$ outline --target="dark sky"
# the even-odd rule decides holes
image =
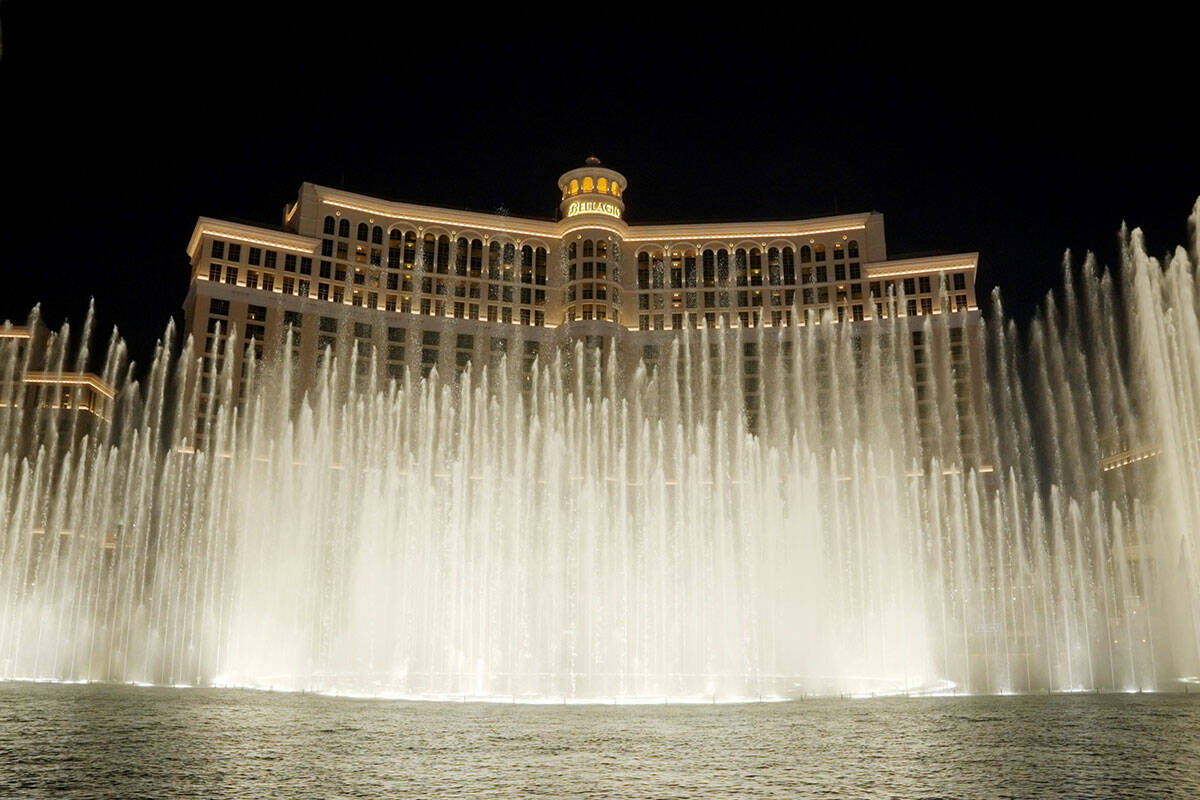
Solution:
[[[1120,222],[1143,227],[1155,254],[1186,242],[1188,214],[1200,190],[1195,130],[1194,66],[1159,58],[1113,58],[1094,47],[1055,57],[1064,48],[1044,46],[936,50],[867,46],[837,51],[772,48],[764,59],[733,48],[706,59],[642,36],[631,46],[564,60],[558,47],[533,48],[537,61],[498,38],[409,36],[403,49],[363,27],[326,36],[321,22],[280,26],[185,25],[164,19],[154,34],[102,15],[88,19],[47,2],[34,9],[0,6],[4,49],[0,61],[6,212],[0,216],[0,318],[22,319],[39,300],[50,323],[80,318],[94,296],[104,332],[117,325],[143,364],[171,314],[179,318],[189,279],[185,246],[198,215],[279,224],[281,210],[306,180],[396,200],[545,217],[555,213],[557,176],[593,153],[629,178],[626,218],[632,222],[778,219],[873,210],[885,212],[889,254],[979,250],[981,290],[1000,285],[1011,315],[1028,319],[1042,296],[1058,284],[1062,253],[1092,250],[1112,265]]]

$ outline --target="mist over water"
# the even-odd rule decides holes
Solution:
[[[978,331],[980,360],[950,358],[962,346],[946,315],[780,329],[681,332],[653,368],[598,355],[581,343],[544,354],[526,378],[516,356],[451,376],[410,374],[398,383],[331,359],[303,397],[286,358],[239,383],[228,357],[207,409],[205,442],[194,442],[199,362],[159,352],[143,384],[131,380],[123,344],[110,339],[101,376],[119,389],[111,419],[79,442],[68,428],[78,418],[44,410],[31,428],[16,344],[0,347],[0,678],[244,686],[371,695],[545,701],[770,699],[804,694],[1175,690],[1200,672],[1200,300],[1197,281],[1199,202],[1192,216],[1193,244],[1161,262],[1147,255],[1138,230],[1127,236],[1118,278],[1088,263],[1064,269],[1064,289],[1026,330],[1006,320],[998,300]],[[65,329],[47,342],[47,364],[79,370],[88,353],[67,356],[72,335]],[[746,353],[761,352],[761,393],[745,396]],[[955,383],[981,386],[976,402],[963,406]]]

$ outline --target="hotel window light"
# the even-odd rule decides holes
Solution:
[[[579,183],[577,179],[572,179],[570,182],[570,194],[573,195],[577,194],[579,190]]]
[[[339,230],[338,235],[341,237],[349,237],[350,233],[350,224],[348,219],[342,218],[339,223]]]
[[[582,187],[582,192],[589,193],[594,191],[594,185],[593,180],[590,176],[583,178]]]
[[[607,193],[608,189],[608,182],[606,178],[602,177],[597,180],[597,191],[601,193]]]

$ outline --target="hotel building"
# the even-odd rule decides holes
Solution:
[[[947,314],[955,342],[970,342],[979,317],[975,296],[976,252],[892,260],[887,253],[883,214],[873,212],[784,221],[638,225],[626,220],[627,179],[592,158],[558,178],[559,218],[539,219],[462,211],[386,200],[305,183],[277,229],[200,217],[188,245],[192,274],[185,305],[186,327],[207,370],[224,363],[224,336],[234,326],[260,359],[288,346],[299,365],[315,365],[327,347],[344,356],[355,348],[361,373],[375,357],[378,373],[398,377],[406,371],[447,374],[467,366],[494,363],[503,351],[518,370],[556,344],[581,340],[604,351],[631,354],[653,364],[681,329],[714,328],[755,332],[765,347],[811,321],[864,324],[885,317],[909,317],[920,359],[920,319]],[[958,344],[953,357],[966,363],[978,359],[978,348]],[[754,395],[756,365],[747,365],[746,393]],[[201,378],[202,395],[212,387],[210,376]],[[978,387],[962,390],[965,403]],[[761,355],[747,346],[749,361]]]
[[[116,390],[99,376],[89,372],[69,369],[65,365],[64,343],[35,317],[28,325],[14,326],[7,321],[0,325],[0,453],[12,442],[20,440],[17,452],[33,454],[37,443],[64,450],[86,435],[94,439],[103,438],[111,421]]]

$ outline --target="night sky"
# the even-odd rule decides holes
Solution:
[[[655,45],[612,49],[602,68],[567,67],[549,47],[536,62],[469,45],[449,59],[442,39],[424,37],[403,56],[346,36],[346,47],[310,45],[292,30],[204,28],[162,31],[155,39],[106,17],[57,19],[56,3],[18,12],[1,5],[5,214],[0,215],[0,318],[22,319],[39,300],[51,325],[80,318],[94,296],[104,333],[116,324],[142,364],[171,315],[179,320],[188,282],[186,244],[198,215],[275,225],[304,180],[390,199],[550,219],[557,205],[556,177],[593,154],[629,178],[626,218],[632,223],[781,219],[875,210],[885,213],[889,255],[978,250],[981,297],[999,284],[1010,315],[1026,320],[1059,280],[1063,251],[1092,252],[1115,265],[1120,222],[1143,227],[1155,255],[1186,242],[1188,213],[1200,191],[1200,163],[1194,143],[1194,69],[1167,59],[1110,59],[1090,50],[1052,58],[1039,46],[922,57],[868,46],[847,54],[775,49],[767,60],[752,60],[735,51],[720,59],[681,58]]]

